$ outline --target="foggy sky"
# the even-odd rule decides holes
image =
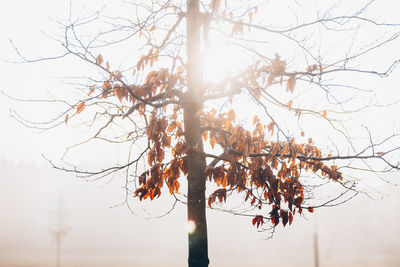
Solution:
[[[62,212],[65,217],[64,223],[70,229],[62,242],[62,266],[186,266],[187,248],[187,237],[184,230],[186,214],[183,205],[179,206],[169,215],[160,219],[145,219],[134,216],[126,207],[109,208],[123,201],[124,193],[121,187],[122,180],[117,178],[107,184],[82,181],[71,175],[51,169],[49,165],[40,165],[25,163],[13,163],[3,160],[0,163],[1,170],[0,189],[1,200],[0,205],[0,266],[55,266],[55,242],[49,232],[56,227],[55,218],[58,208],[58,198],[62,196]],[[388,194],[383,200],[375,201],[362,196],[338,207],[318,209],[313,215],[308,214],[303,218],[296,215],[292,226],[278,226],[272,240],[265,240],[269,233],[260,233],[251,224],[250,219],[208,210],[209,246],[211,266],[287,266],[313,266],[313,234],[316,230],[318,235],[321,266],[397,266],[400,261],[400,216],[397,212],[400,208],[399,191],[397,187],[382,186],[376,189]]]
[[[54,170],[41,156],[42,152],[51,159],[60,159],[66,147],[82,139],[82,130],[63,127],[54,131],[41,133],[25,127],[10,117],[10,107],[32,118],[51,118],[59,114],[53,110],[41,110],[25,103],[11,102],[0,94],[0,201],[0,266],[55,266],[55,242],[50,233],[55,228],[58,209],[58,199],[62,198],[64,222],[69,231],[62,242],[61,266],[137,266],[154,267],[169,266],[179,267],[187,266],[187,234],[184,229],[186,220],[186,208],[179,204],[172,213],[160,219],[145,219],[135,216],[124,206],[111,208],[124,200],[123,177],[119,176],[95,182],[87,182],[66,173]],[[245,266],[253,267],[278,266],[313,266],[313,232],[318,232],[320,267],[349,266],[400,266],[400,193],[399,188],[378,180],[371,190],[378,190],[374,197],[385,196],[381,201],[373,200],[363,195],[337,207],[318,209],[313,215],[306,213],[304,217],[295,216],[292,226],[283,227],[279,224],[272,240],[265,240],[270,233],[260,233],[251,224],[251,219],[208,210],[209,249],[210,267]],[[50,18],[65,16],[65,11],[68,7],[67,1],[62,5],[57,1],[43,1],[40,5],[35,1],[14,1],[0,10],[1,52],[0,72],[3,78],[0,89],[13,96],[27,98],[40,98],[65,86],[56,78],[63,73],[49,73],[58,63],[25,65],[8,63],[3,60],[15,59],[15,52],[10,44],[10,38],[23,48],[27,55],[46,55],[49,50],[53,51],[52,41],[40,31],[56,31],[58,26],[49,22]],[[105,151],[96,154],[96,158],[87,158],[92,147],[82,147],[82,153],[75,153],[75,161],[91,167],[107,166],[116,161]],[[400,178],[398,174],[387,178],[397,184]],[[153,205],[163,204],[161,199]],[[140,212],[141,207],[133,207]]]

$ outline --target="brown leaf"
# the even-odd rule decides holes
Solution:
[[[295,76],[293,74],[288,80],[286,84],[286,89],[288,92],[292,92],[293,93],[296,82]]]
[[[220,6],[221,2],[221,0],[213,0],[213,1],[209,3],[209,8],[211,8],[213,10],[218,10]]]
[[[255,125],[259,120],[258,116],[254,116],[253,121],[253,125]]]
[[[272,225],[273,223],[275,227],[277,225],[279,224],[279,216],[280,218],[278,211],[279,211],[279,207],[277,207],[274,205],[273,204],[273,208],[271,212],[270,213]]]
[[[90,86],[90,89],[88,95],[90,95],[94,92],[95,88],[94,84],[93,86]]]
[[[291,111],[291,108],[293,104],[293,102],[294,101],[290,100],[287,105],[290,111]]]
[[[291,225],[293,220],[293,216],[292,212],[289,212],[289,225]]]
[[[210,136],[210,143],[213,149],[214,149],[215,143],[216,145],[216,140],[215,135],[211,133]]]
[[[218,189],[211,194],[208,200],[208,204],[211,209],[211,204],[216,201],[217,198],[220,203],[222,203],[224,200],[226,203],[226,189],[222,188],[223,189]]]
[[[182,66],[178,66],[177,69],[178,74],[179,73],[183,73],[184,72],[184,68]]]
[[[214,192],[214,193],[218,199],[221,204],[223,201],[226,202],[226,189],[219,189]]]
[[[236,114],[234,110],[232,109],[230,110],[229,110],[228,114],[228,118],[232,121],[234,121],[236,118]]]
[[[273,121],[269,123],[267,127],[268,129],[271,133],[272,135],[274,132],[274,128],[275,122]]]
[[[289,219],[288,211],[284,211],[282,209],[280,213],[282,220],[283,226],[284,226],[288,223]]]
[[[248,200],[251,194],[251,193],[250,189],[249,191],[247,191],[245,199],[246,202]]]
[[[211,209],[213,207],[211,206],[214,201],[215,203],[215,196],[213,195],[209,197],[208,200],[208,205]]]
[[[85,108],[85,102],[80,102],[82,103],[78,104],[77,109],[77,113],[80,114]]]
[[[267,85],[270,86],[271,86],[275,77],[273,74],[270,74],[268,77],[267,81]]]
[[[280,76],[284,74],[285,73],[286,65],[287,65],[286,61],[282,60],[280,60],[280,56],[277,54],[276,54],[274,59],[271,62],[271,66],[272,70],[275,75]]]
[[[255,225],[258,229],[260,225],[262,226],[264,222],[263,217],[264,216],[258,215],[252,219],[252,224]]]
[[[99,54],[96,60],[96,64],[101,65],[103,62],[103,58],[101,54]]]

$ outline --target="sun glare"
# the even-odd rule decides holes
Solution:
[[[239,71],[241,66],[245,63],[245,58],[241,54],[239,49],[233,45],[226,44],[215,42],[214,41],[207,50],[204,59],[204,78],[206,81],[213,82],[217,83],[222,81],[226,78],[234,74]]]
[[[194,221],[190,220],[189,219],[185,227],[186,232],[191,233],[193,233],[195,231],[196,227],[196,223]]]

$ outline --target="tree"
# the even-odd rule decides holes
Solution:
[[[53,237],[54,237],[56,244],[56,266],[58,267],[60,266],[61,248],[62,241],[63,237],[65,237],[70,229],[65,224],[65,213],[66,211],[64,206],[63,205],[62,197],[63,196],[59,195],[57,211],[54,214],[56,218],[56,224],[54,228],[55,229],[50,232]]]
[[[250,217],[256,228],[273,229],[280,223],[284,226],[292,223],[294,216],[306,210],[313,212],[315,208],[340,203],[351,192],[357,192],[356,181],[352,176],[355,169],[361,176],[366,171],[377,173],[399,170],[398,153],[398,132],[377,140],[369,127],[365,127],[365,138],[360,142],[344,120],[355,115],[357,111],[381,109],[382,102],[359,100],[373,95],[357,82],[365,77],[386,77],[394,71],[399,61],[390,56],[380,58],[382,64],[375,68],[369,58],[397,43],[399,35],[398,24],[372,19],[368,13],[377,3],[371,1],[338,16],[334,5],[325,13],[313,19],[295,12],[294,23],[282,14],[280,23],[288,20],[285,25],[273,25],[271,9],[267,4],[253,5],[249,2],[210,0],[164,1],[134,1],[128,4],[136,10],[128,17],[106,15],[104,10],[90,17],[77,19],[70,18],[62,24],[64,31],[60,42],[65,52],[59,55],[38,60],[63,58],[71,55],[100,71],[81,78],[86,91],[78,101],[69,105],[63,116],[50,122],[50,128],[90,114],[92,123],[98,127],[95,134],[88,140],[97,139],[119,143],[133,143],[140,148],[123,164],[96,171],[89,171],[52,165],[56,168],[86,176],[100,177],[125,169],[134,181],[127,181],[127,193],[143,201],[157,199],[167,190],[176,200],[187,205],[188,220],[196,227],[189,235],[189,267],[208,266],[206,207],[214,208],[236,194],[243,199],[245,209],[227,212]],[[206,77],[207,69],[213,68],[204,59],[210,50],[215,35],[224,36],[226,48],[233,46],[247,57],[247,62],[231,73],[214,81]],[[130,45],[141,46],[144,53],[128,66],[115,67],[108,55],[126,42]],[[320,185],[309,177],[319,177],[323,184],[328,181],[341,185],[344,191],[339,196],[321,203],[311,204],[313,190]],[[256,114],[250,123],[239,119],[243,115],[236,110],[244,103],[251,104]],[[317,131],[309,125],[309,121],[328,127],[325,136],[313,135]],[[111,126],[117,126],[120,132],[112,137],[104,134]],[[95,22],[102,22],[101,30],[90,28]],[[325,40],[336,45],[328,49],[321,44]],[[180,185],[186,176],[188,189],[182,189]],[[272,8],[272,12],[285,14],[284,10]],[[395,100],[385,106],[397,107]],[[20,54],[25,62],[38,61],[27,59]],[[206,195],[206,182],[211,193]],[[292,3],[293,9],[302,9]]]

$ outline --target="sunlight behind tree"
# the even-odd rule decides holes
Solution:
[[[388,76],[399,62],[394,56],[384,52],[386,44],[397,43],[400,25],[364,17],[366,11],[374,1],[363,3],[354,11],[341,10],[337,15],[335,5],[330,6],[323,15],[310,16],[297,11],[288,20],[284,14],[294,12],[294,9],[273,10],[275,17],[258,14],[258,6],[242,2],[188,0],[183,2],[175,1],[129,2],[135,19],[103,16],[100,11],[89,17],[69,18],[61,24],[64,30],[58,40],[65,51],[58,59],[71,56],[88,70],[78,72],[70,84],[78,91],[73,100],[61,98],[66,107],[58,117],[44,123],[30,122],[19,116],[19,121],[32,128],[49,129],[59,126],[66,127],[87,126],[89,132],[82,142],[70,147],[75,149],[92,142],[104,142],[110,145],[123,146],[126,153],[116,164],[94,170],[76,167],[72,164],[55,164],[49,160],[54,168],[75,173],[82,178],[96,180],[122,172],[126,196],[125,203],[131,210],[130,201],[132,195],[141,203],[167,196],[172,200],[171,211],[180,203],[186,204],[189,222],[193,222],[197,229],[189,235],[189,267],[204,267],[209,265],[208,254],[206,208],[219,209],[228,213],[247,217],[254,227],[273,233],[278,225],[288,226],[305,211],[313,213],[315,209],[348,201],[360,192],[354,174],[355,169],[361,178],[367,173],[382,174],[400,169],[398,158],[400,133],[385,132],[385,138],[376,139],[371,129],[365,126],[362,134],[352,129],[364,126],[353,114],[369,109],[382,111],[386,107],[382,104],[356,100],[363,96],[367,99],[374,99],[373,88],[362,88],[358,82],[367,76],[376,79]],[[350,35],[358,35],[360,27],[384,29],[387,35],[370,36],[366,39],[345,39]],[[317,199],[314,194],[323,185],[334,185],[340,189],[340,193],[325,200]],[[378,50],[386,61],[383,67],[370,66],[362,57]],[[233,210],[225,203],[239,196],[244,208]],[[342,47],[322,40],[323,35],[335,36]],[[27,60],[15,49],[25,62],[52,60],[56,57]],[[301,7],[295,0],[291,7],[301,11]],[[96,157],[100,150],[94,149],[92,157]],[[90,31],[100,24],[100,30]],[[142,46],[138,50],[131,43]],[[274,18],[280,13],[280,21]]]
[[[218,38],[210,40],[210,46],[205,50],[204,61],[204,80],[214,83],[218,83],[222,82],[232,76],[236,74],[247,65],[249,59],[244,56],[242,52],[239,48],[232,44],[228,44]]]
[[[186,223],[185,229],[187,233],[192,234],[196,229],[196,223],[194,221],[190,220],[188,220],[187,225]]]

